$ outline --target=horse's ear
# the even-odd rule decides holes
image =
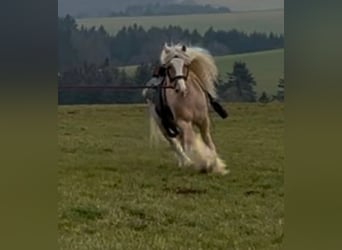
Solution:
[[[164,46],[164,51],[167,53],[169,53],[171,49],[165,41]]]
[[[186,52],[186,48],[187,49],[185,45],[182,46],[182,51]]]

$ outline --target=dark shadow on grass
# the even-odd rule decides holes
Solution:
[[[79,111],[77,110],[71,110],[66,112],[68,113],[66,114],[70,114],[71,115],[79,113]]]
[[[102,170],[114,172],[115,172],[119,171],[115,168],[111,167],[101,167],[103,168],[99,168]]]
[[[207,193],[207,189],[202,189],[186,188],[182,187],[170,188],[167,187],[163,189],[165,191],[174,193],[179,194],[186,195],[199,194],[203,194]]]
[[[60,149],[62,153],[65,153],[74,154],[78,151],[76,150],[78,149],[74,148],[61,147]]]
[[[79,206],[81,207],[76,207],[72,208],[65,212],[64,211],[63,217],[64,217],[71,220],[94,220],[101,219],[104,217],[105,211],[95,207],[91,206]]]
[[[109,148],[104,148],[103,151],[106,152],[112,153],[113,151],[113,149]]]
[[[259,195],[263,198],[265,198],[265,192],[256,190],[249,190],[245,192],[244,191],[244,195],[248,197],[248,196],[252,196]]]
[[[260,191],[254,190],[249,190],[245,192],[244,193],[245,196],[249,196],[253,195],[260,194]]]

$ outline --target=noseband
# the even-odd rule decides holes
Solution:
[[[187,68],[186,75],[179,75],[172,77],[174,76],[171,76],[169,69],[172,67],[170,66],[166,68],[165,69],[165,65],[164,67],[167,75],[169,78],[171,83],[173,83],[178,80],[183,79],[185,81],[187,81],[189,73],[189,66],[187,65],[185,65],[183,66]]]
[[[179,75],[174,77],[170,76],[169,72],[168,74],[168,78],[169,77],[171,83],[172,83],[178,80],[183,79],[185,81],[186,81],[188,77],[188,72],[186,76],[182,75]]]

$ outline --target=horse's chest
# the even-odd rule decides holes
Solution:
[[[196,99],[192,96],[171,95],[168,100],[169,105],[176,119],[179,119],[191,121],[193,120],[200,119],[207,111],[206,100],[202,98],[201,97]]]

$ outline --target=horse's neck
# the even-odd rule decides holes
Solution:
[[[189,85],[192,85],[196,90],[201,92],[205,92],[204,88],[201,84],[201,82],[199,78],[198,78],[196,74],[194,74],[191,70],[189,73],[188,82],[189,80]]]

